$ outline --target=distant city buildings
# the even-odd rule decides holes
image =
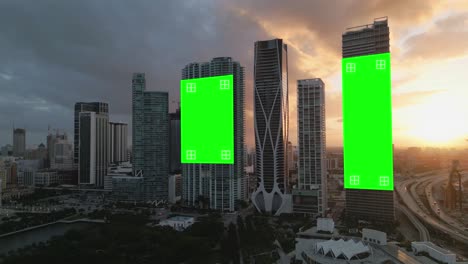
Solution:
[[[108,148],[109,127],[108,118],[108,111],[99,112],[87,111],[79,113],[79,156],[78,177],[80,185],[93,185],[97,187],[103,187],[104,183],[104,177],[107,172],[107,167],[109,163]],[[101,104],[106,106],[105,108],[107,111],[107,104],[101,103]]]
[[[146,200],[168,200],[169,155],[169,136],[168,103],[168,92],[146,91],[146,82],[144,73],[134,73],[132,81],[132,144],[133,166],[134,177],[144,177],[144,191]]]
[[[24,156],[26,149],[26,131],[25,129],[17,128],[13,130],[13,155],[17,157]]]
[[[358,220],[362,220],[392,223],[395,219],[394,204],[394,191],[353,189],[346,189],[346,213],[348,217]],[[342,52],[343,58],[366,55],[376,54],[390,52],[389,34],[388,19],[375,20],[373,24],[363,26],[349,29],[342,36]]]
[[[217,57],[208,62],[197,62],[191,63],[185,66],[182,71],[182,79],[187,79],[218,76],[232,74],[234,83],[234,164],[182,164],[183,172],[182,171],[183,182],[183,199],[187,204],[192,206],[199,205],[213,209],[224,211],[234,211],[239,206],[239,202],[243,200],[247,200],[248,195],[247,190],[247,178],[244,171],[245,162],[244,139],[245,135],[244,104],[245,91],[244,68],[240,63],[235,61],[230,57]]]
[[[128,144],[128,124],[115,122],[109,122],[109,162],[112,164],[116,164],[128,161],[128,156],[127,152]]]
[[[315,79],[297,80],[298,111],[297,121],[299,153],[299,162],[297,188],[293,190],[293,212],[300,213],[325,216],[325,212],[327,208],[327,173],[326,152],[325,129],[325,93],[323,80],[316,78]]]
[[[254,110],[255,130],[256,160],[255,173],[258,180],[258,187],[252,195],[252,200],[256,208],[260,211],[277,215],[291,210],[291,203],[290,196],[284,195],[289,192],[287,147],[288,139],[289,120],[288,85],[288,69],[287,46],[281,39],[274,39],[265,41],[256,41],[255,46],[254,75]]]

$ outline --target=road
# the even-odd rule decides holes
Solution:
[[[398,209],[407,216],[410,221],[411,221],[418,231],[420,236],[420,241],[430,241],[430,235],[426,227],[421,223],[419,219],[412,214],[407,208],[399,204],[396,204],[397,209]]]
[[[437,179],[433,181],[426,186],[425,191],[426,197],[429,202],[431,208],[430,208],[434,213],[434,214],[438,215],[440,219],[448,224],[452,227],[456,229],[460,233],[465,235],[468,236],[468,232],[464,230],[466,227],[461,223],[457,220],[453,218],[442,210],[440,209],[440,205],[436,200],[434,197],[433,192],[434,186],[437,186],[443,184],[441,183],[445,181],[448,179]],[[468,181],[468,174],[464,174],[462,179],[462,183],[466,181]]]
[[[411,179],[405,180],[395,185],[395,187],[398,193],[409,210],[422,220],[423,222],[432,226],[436,228],[449,235],[458,241],[468,244],[468,236],[455,230],[452,226],[442,222],[438,219],[433,217],[432,215],[425,212],[425,207],[419,199],[419,196],[411,191],[412,190],[408,191],[408,185],[413,181],[415,185],[419,185],[425,181],[432,181],[436,179],[447,178],[447,170],[432,173],[421,176],[416,179]]]

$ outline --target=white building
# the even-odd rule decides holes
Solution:
[[[365,228],[363,228],[362,233],[362,237],[363,241],[380,245],[387,245],[387,234],[384,232],[383,232],[376,230]]]
[[[45,172],[36,172],[34,176],[34,185],[36,186],[40,185],[41,186],[48,186],[52,184],[57,184],[58,182],[57,172],[47,171]]]
[[[130,162],[122,162],[122,163],[108,167],[108,172],[106,176],[104,178],[104,189],[107,190],[111,191],[113,189],[112,184],[112,178],[115,176],[133,176],[132,165]]]
[[[297,190],[293,191],[294,212],[325,216],[327,205],[326,193],[327,183],[326,175],[327,171],[325,131],[325,101],[324,82],[319,78],[300,80],[297,81],[297,91],[298,119],[297,117],[299,159],[298,162],[298,173]],[[304,192],[310,190],[312,192]]]
[[[318,218],[317,221],[317,231],[323,231],[331,233],[335,232],[334,231],[334,223],[333,219],[329,218]]]
[[[183,231],[194,223],[194,217],[182,216],[175,216],[162,221],[158,224],[161,226],[169,226],[178,231]]]
[[[424,252],[428,254],[433,258],[434,258],[441,262],[450,264],[455,263],[456,263],[456,254],[453,253],[434,244],[430,242],[412,242],[411,244],[414,254],[418,255]]]

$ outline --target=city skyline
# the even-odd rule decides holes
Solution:
[[[233,3],[223,1],[215,3],[201,2],[195,10],[187,3],[164,3],[160,8],[142,7],[138,2],[131,6],[115,5],[101,13],[102,3],[81,1],[71,6],[58,4],[60,18],[64,25],[41,19],[41,28],[48,28],[39,34],[33,32],[36,19],[47,17],[50,9],[43,5],[18,6],[13,2],[2,2],[4,26],[13,21],[19,30],[32,39],[19,38],[6,28],[0,31],[5,40],[1,53],[5,59],[0,65],[0,81],[4,102],[0,107],[0,135],[0,145],[11,144],[13,123],[28,130],[27,146],[44,142],[48,125],[65,130],[70,136],[73,131],[72,115],[74,101],[103,101],[113,105],[110,115],[117,121],[131,124],[131,106],[127,99],[130,95],[125,77],[136,71],[146,72],[150,85],[147,90],[169,91],[170,113],[177,107],[179,74],[186,61],[204,61],[217,56],[232,56],[246,67],[246,141],[249,147],[253,146],[253,43],[260,39],[282,38],[289,45],[291,59],[289,85],[293,87],[297,79],[320,77],[327,83],[327,137],[330,146],[341,146],[341,117],[340,34],[346,27],[364,24],[376,17],[388,16],[392,27],[391,39],[393,68],[394,142],[396,146],[436,146],[445,145],[466,147],[468,126],[461,121],[468,111],[462,102],[467,93],[459,83],[466,82],[461,65],[468,60],[465,45],[468,35],[462,28],[468,15],[468,4],[458,1],[434,4],[430,1],[400,2],[377,1],[370,5],[358,5],[349,0],[340,5],[328,5],[321,1],[296,5],[278,2],[261,9],[262,1],[251,3],[244,1]],[[292,144],[297,145],[296,108],[290,103]],[[190,24],[199,24],[202,30],[194,34],[190,29]],[[29,8],[36,10],[29,17],[21,10]],[[296,100],[296,92],[292,88],[289,94],[292,102]],[[319,13],[335,12],[340,16],[324,16]],[[60,35],[65,24],[69,33]],[[314,14],[321,10],[315,17],[301,10],[308,10]],[[276,21],[271,18],[280,14],[283,19]],[[99,10],[91,13],[85,11],[95,7]],[[141,42],[133,40],[144,35]],[[427,47],[427,41],[435,44]],[[412,11],[400,12],[401,8]],[[176,48],[183,52],[173,52]]]

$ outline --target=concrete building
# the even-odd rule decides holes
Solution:
[[[256,152],[256,160],[255,173],[258,180],[258,187],[252,195],[252,201],[258,211],[270,213],[274,215],[278,215],[291,210],[291,198],[287,199],[285,194],[290,194],[290,188],[288,180],[287,155],[288,131],[289,127],[288,78],[288,68],[287,45],[283,43],[283,39],[274,39],[265,41],[256,41],[255,46],[254,73],[254,120]]]
[[[2,147],[1,147],[0,151],[0,155],[3,156],[9,156],[13,155],[13,146],[9,144],[6,145]]]
[[[175,203],[181,199],[182,195],[182,178],[181,174],[175,174],[169,176],[169,203],[175,204]]]
[[[49,154],[52,152],[52,155],[49,155],[50,161],[50,168],[54,170],[69,170],[73,169],[73,147],[71,143],[69,143],[67,139],[56,139],[51,146],[52,150]]]
[[[234,83],[234,164],[182,164],[183,190],[183,200],[189,205],[193,206],[202,204],[203,207],[208,207],[212,209],[224,211],[235,211],[239,205],[239,201],[248,199],[247,186],[247,179],[244,172],[245,154],[244,148],[245,128],[244,107],[245,89],[244,68],[240,63],[235,61],[230,57],[217,57],[208,62],[197,63],[197,62],[186,65],[182,71],[182,79],[186,79],[218,76],[232,74]]]
[[[7,186],[7,170],[2,167],[0,167],[0,188],[1,190],[5,190]]]
[[[53,171],[45,171],[41,172],[36,172],[34,175],[34,186],[41,186],[45,187],[49,186],[53,184],[58,184],[58,179],[57,172]]]
[[[363,228],[362,231],[362,237],[363,241],[380,245],[387,245],[387,234],[384,232],[383,232],[376,230],[365,228]]]
[[[17,157],[24,156],[26,149],[26,131],[25,129],[17,128],[13,130],[13,155]]]
[[[318,78],[301,80],[297,81],[298,131],[298,146],[299,150],[298,175],[297,189],[293,190],[293,211],[299,213],[324,216],[327,208],[327,175],[325,125],[325,94],[323,81]]]
[[[170,132],[170,148],[169,146],[170,154],[170,173],[180,173],[182,169],[181,158],[181,133],[180,112],[180,108],[178,108],[175,113],[170,113],[169,117],[170,127],[169,126]]]
[[[184,216],[175,216],[162,221],[158,224],[161,226],[169,226],[173,228],[174,230],[179,231],[183,231],[194,223],[194,217]]]
[[[132,142],[133,168],[134,176],[140,177],[144,177],[144,182],[145,198],[147,201],[162,200],[168,201],[169,153],[169,131],[168,108],[168,93],[164,92],[146,91],[146,82],[144,73],[134,73],[132,81]]]
[[[110,122],[109,125],[109,162],[112,164],[116,164],[128,161],[128,156],[127,152],[128,144],[128,124],[124,123]]]
[[[112,178],[115,176],[133,176],[133,173],[132,164],[128,162],[124,162],[119,164],[118,165],[114,164],[108,168],[108,172],[104,179],[104,189],[109,191],[113,191],[112,182]]]
[[[103,187],[104,183],[104,177],[107,173],[107,167],[109,163],[108,148],[109,125],[107,113],[85,112],[79,112],[79,163],[78,172],[80,185],[92,185],[98,187]]]
[[[391,223],[395,220],[394,201],[394,191],[353,189],[346,189],[346,213],[348,217],[360,220],[383,222]],[[350,28],[342,35],[342,54],[343,58],[366,55],[385,53],[390,52],[389,33],[388,20],[386,19],[376,19],[373,24]]]
[[[54,159],[55,153],[55,144],[60,140],[63,142],[68,140],[68,137],[66,133],[60,133],[59,130],[55,130],[55,134],[49,130],[49,132],[47,136],[47,159],[46,166],[47,168],[51,167],[52,160]],[[73,162],[73,149],[72,151],[72,164]]]
[[[456,254],[453,253],[436,245],[431,242],[418,242],[414,241],[416,242],[411,242],[411,246],[414,254],[416,255],[420,255],[425,253],[429,255],[431,257],[443,263],[452,264],[456,263]]]
[[[23,171],[19,171],[18,174],[18,185],[21,186],[34,186],[35,184],[35,175],[36,171],[34,170],[27,170]]]

